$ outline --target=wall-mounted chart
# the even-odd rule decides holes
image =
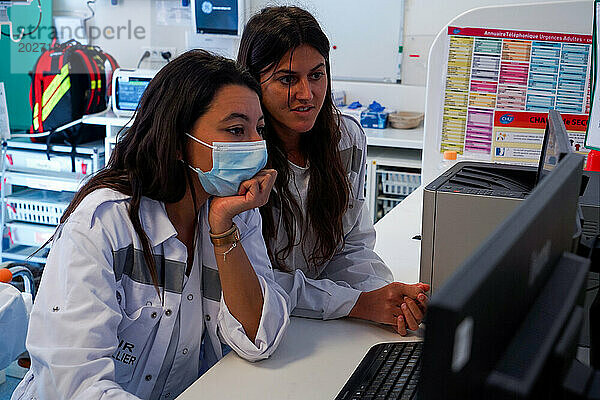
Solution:
[[[592,48],[592,35],[503,30],[497,29],[448,27],[449,37],[440,151],[455,150],[464,157],[491,161],[530,164],[537,163],[542,142],[546,113],[550,108],[559,111],[563,117],[575,151],[585,154],[587,150],[583,147],[590,104],[590,67]]]

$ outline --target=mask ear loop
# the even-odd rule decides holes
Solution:
[[[201,140],[190,134],[186,132],[185,135],[187,136],[198,143],[199,143],[209,148],[214,149],[216,148],[216,146],[209,144]]]

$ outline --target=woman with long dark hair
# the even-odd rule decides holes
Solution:
[[[261,232],[261,218],[257,208],[266,202],[277,173],[264,168],[267,160],[266,144],[261,138],[264,122],[260,104],[260,87],[251,75],[232,61],[201,51],[190,51],[166,65],[149,84],[143,95],[132,126],[117,143],[108,165],[83,185],[63,215],[55,236],[31,316],[27,346],[32,361],[31,368],[13,395],[13,399],[96,399],[105,398],[148,399],[175,398],[231,348],[250,361],[268,357],[275,350],[289,321],[288,295],[275,283]]]
[[[289,294],[294,306],[293,314],[327,319],[350,316],[392,325],[403,335],[407,329],[416,330],[426,310],[428,284],[407,285],[393,281],[391,271],[373,251],[375,232],[364,204],[364,183],[366,163],[366,137],[360,125],[352,118],[341,115],[332,102],[329,56],[329,42],[315,18],[308,12],[296,7],[267,7],[249,20],[241,39],[238,60],[260,82],[263,94],[262,103],[266,123],[264,135],[269,153],[269,166],[277,171],[278,176],[268,203],[260,209],[263,219],[263,233],[275,271],[275,279]]]

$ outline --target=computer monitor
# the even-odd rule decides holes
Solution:
[[[231,36],[240,36],[243,28],[243,17],[244,5],[242,0],[192,0],[192,9],[195,32],[198,34],[211,34]]]
[[[558,112],[554,110],[549,110],[547,120],[538,169],[536,176],[536,184],[554,168],[557,164],[564,156],[572,151],[567,131],[563,120]]]
[[[112,82],[113,91],[112,102],[113,111],[117,116],[124,117],[129,117],[133,115],[137,109],[138,105],[145,90],[158,71],[154,70],[128,69],[120,68],[113,73]]]
[[[583,290],[589,261],[567,253],[571,248],[583,163],[582,155],[571,153],[564,157],[548,175],[482,245],[432,297],[428,310],[422,369],[419,385],[420,399],[499,398],[521,399],[548,398],[539,391],[554,389],[559,379],[549,380],[545,374],[562,372],[560,366],[551,368],[552,354],[559,348],[575,347],[583,312],[573,312]],[[566,326],[570,326],[567,344],[561,334]],[[579,321],[567,323],[573,315],[580,315]]]

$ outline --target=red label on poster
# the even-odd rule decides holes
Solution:
[[[505,126],[515,128],[544,129],[546,125],[547,113],[524,112],[510,111],[495,111],[494,116],[494,127],[500,127]],[[586,132],[588,115],[568,114],[561,114],[564,123],[567,131],[573,131]]]

